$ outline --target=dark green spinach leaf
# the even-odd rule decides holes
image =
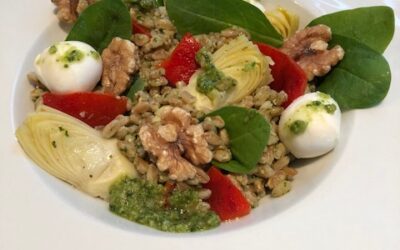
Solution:
[[[384,6],[376,6],[374,7],[366,7],[342,11],[320,17],[312,21],[309,26],[320,24],[325,24],[331,28],[333,34],[351,38],[360,42],[381,53],[383,53],[392,39],[394,34],[394,12],[390,7]]]
[[[251,172],[257,165],[268,142],[270,133],[270,126],[263,116],[258,113],[254,110],[239,107],[229,106],[220,109],[209,114],[206,116],[219,116],[224,120],[226,128],[230,138],[230,144],[233,157],[233,160],[227,163],[213,162],[213,164],[220,168],[230,172],[242,174]]]
[[[342,111],[353,109],[371,107],[382,101],[386,96],[390,86],[391,78],[391,74],[389,65],[383,56],[374,50],[360,43],[355,40],[338,35],[334,35],[331,44],[339,44],[345,49],[346,53],[344,60],[337,66],[333,70],[323,81],[318,90],[332,96],[338,103]]]
[[[143,90],[146,85],[145,81],[141,78],[137,76],[137,77],[134,78],[132,82],[133,82],[126,96],[132,100],[134,100],[135,94],[138,92]]]
[[[167,11],[170,18],[181,34],[188,32],[195,35],[200,34],[214,32],[218,32],[224,29],[236,26],[247,30],[254,41],[263,42],[277,47],[281,46],[283,39],[281,35],[274,28],[263,13],[256,7],[242,0],[167,0],[166,5]]]
[[[132,32],[131,27],[131,18],[128,10],[124,3],[120,0],[102,0],[90,6],[82,13],[66,38],[67,41],[81,41],[89,44],[101,53],[108,45],[114,37],[118,37],[129,40]]]

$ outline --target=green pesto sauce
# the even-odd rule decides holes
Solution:
[[[256,62],[252,61],[253,62],[249,62],[245,64],[242,70],[242,71],[247,72],[249,72],[255,69],[255,67],[257,64]]]
[[[65,53],[58,57],[56,61],[62,64],[64,68],[69,68],[70,64],[79,62],[83,60],[85,56],[85,53],[75,47],[70,47]],[[49,52],[51,55],[51,52],[57,52],[57,48],[56,46],[52,46],[51,48],[50,46]],[[55,47],[55,49],[52,49],[52,47]]]
[[[60,132],[64,133],[65,137],[69,137],[69,131],[64,128],[60,126],[59,129]]]
[[[324,110],[329,114],[334,114],[337,108],[335,104],[325,104],[321,101],[318,100],[314,101],[313,101],[307,104],[306,107],[314,110],[315,111],[319,111]]]
[[[159,230],[170,232],[193,232],[206,230],[217,227],[220,223],[219,217],[213,212],[205,209],[201,207],[201,202],[197,192],[191,189],[180,191],[174,190],[167,199],[165,195],[165,190],[163,186],[158,184],[154,184],[141,179],[132,179],[126,178],[112,186],[110,190],[110,202],[109,207],[112,212],[127,219]]]
[[[203,70],[200,74],[197,79],[197,91],[206,95],[207,95],[211,98],[216,95],[211,93],[214,91],[223,92],[228,90],[236,85],[237,81],[231,77],[225,76],[225,74],[216,68],[211,59],[211,55],[203,47],[196,55],[196,60]]]
[[[328,105],[324,105],[324,109],[325,109],[327,113],[332,114],[334,114],[336,112],[337,108],[338,107],[334,104],[326,104]]]
[[[332,115],[337,111],[338,107],[334,104],[330,102],[330,96],[326,94],[319,92],[318,95],[321,99],[308,102],[308,103],[303,106],[299,107],[293,116],[286,124],[286,125],[289,130],[294,135],[299,135],[305,132],[309,123],[310,123],[312,118],[312,114],[319,112],[325,112]]]
[[[49,49],[49,51],[48,49],[49,54],[55,54],[57,51],[58,50],[56,46],[54,45],[52,45]]]
[[[100,59],[100,54],[96,51],[90,51],[89,54],[93,59],[98,60]]]
[[[74,47],[72,47],[66,51],[62,57],[60,61],[66,63],[72,63],[81,61],[85,56],[85,54],[81,51]]]
[[[330,95],[326,94],[322,92],[318,92],[318,96],[324,100],[325,101],[330,99],[331,98]]]
[[[304,133],[308,125],[308,122],[301,120],[297,120],[295,121],[289,125],[290,130],[293,134],[298,135]]]

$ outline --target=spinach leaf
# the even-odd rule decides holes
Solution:
[[[257,165],[268,142],[270,133],[270,126],[263,116],[256,112],[258,111],[232,106],[227,106],[209,114],[206,116],[219,116],[224,120],[226,129],[229,135],[232,154],[234,159],[227,163],[213,162],[213,164],[220,168],[230,172],[242,174],[251,172]]]
[[[143,90],[146,85],[146,84],[143,79],[139,77],[135,77],[132,82],[133,82],[132,85],[129,90],[127,94],[127,97],[132,100],[134,100],[135,94],[140,91]]]
[[[325,24],[331,28],[333,34],[348,37],[354,39],[381,53],[383,53],[392,39],[394,34],[394,12],[390,7],[384,6],[377,6],[375,7],[366,7],[342,11],[320,17],[312,21],[309,26],[320,24]]]
[[[90,6],[82,13],[66,38],[67,41],[81,41],[89,44],[101,53],[108,45],[114,37],[119,37],[125,39],[129,39],[131,35],[131,18],[128,10],[124,3],[120,0],[102,0]]]
[[[264,14],[256,7],[242,0],[167,0],[166,5],[167,11],[170,18],[181,34],[188,32],[195,35],[204,33],[217,32],[230,27],[237,26],[247,30],[254,41],[263,42],[277,47],[281,46],[283,39],[282,37],[269,22]]]
[[[334,35],[331,44],[339,44],[345,49],[346,53],[344,60],[337,66],[333,70],[323,81],[319,87],[319,91],[329,94],[337,101],[342,111],[359,108],[367,108],[376,105],[384,99],[388,92],[391,80],[391,74],[389,65],[383,56],[374,50],[360,43],[355,40],[338,35]]]
[[[333,38],[330,45],[340,44],[346,51],[344,60],[330,72],[330,74],[323,79],[317,90],[330,94],[337,101],[343,111],[352,109],[372,107],[382,101],[386,96],[390,87],[391,77],[390,67],[384,57],[381,55],[385,50],[393,37],[394,31],[394,14],[391,8],[384,6],[376,6],[343,11],[323,16],[312,21],[309,25],[324,24],[332,28]]]

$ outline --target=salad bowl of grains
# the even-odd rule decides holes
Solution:
[[[376,109],[388,94],[392,80],[391,68],[384,55],[394,36],[395,16],[392,8],[383,4],[361,7],[350,4],[335,8],[324,2],[299,4],[293,1],[283,1],[277,5],[275,1],[213,0],[78,0],[52,0],[58,21],[51,24],[34,43],[23,64],[13,94],[13,122],[18,143],[40,178],[53,193],[74,208],[115,228],[148,236],[159,235],[184,238],[188,235],[213,235],[267,223],[309,196],[330,173],[347,150],[355,119],[355,111],[361,113]]]

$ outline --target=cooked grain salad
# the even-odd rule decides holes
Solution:
[[[60,22],[73,24],[65,40],[51,45],[37,56],[34,62],[34,71],[27,75],[34,87],[31,96],[35,109],[18,128],[16,135],[26,154],[47,172],[88,194],[108,201],[110,211],[129,220],[163,231],[176,232],[192,232],[216,228],[220,223],[248,215],[265,196],[280,197],[291,191],[297,172],[292,163],[297,159],[319,157],[333,150],[339,142],[341,112],[374,106],[384,99],[390,86],[390,68],[382,54],[393,37],[393,10],[383,6],[352,9],[323,16],[314,20],[306,27],[299,27],[299,16],[283,7],[267,12],[261,3],[253,1],[233,0],[53,0]],[[367,25],[364,21],[374,16],[375,22]]]

